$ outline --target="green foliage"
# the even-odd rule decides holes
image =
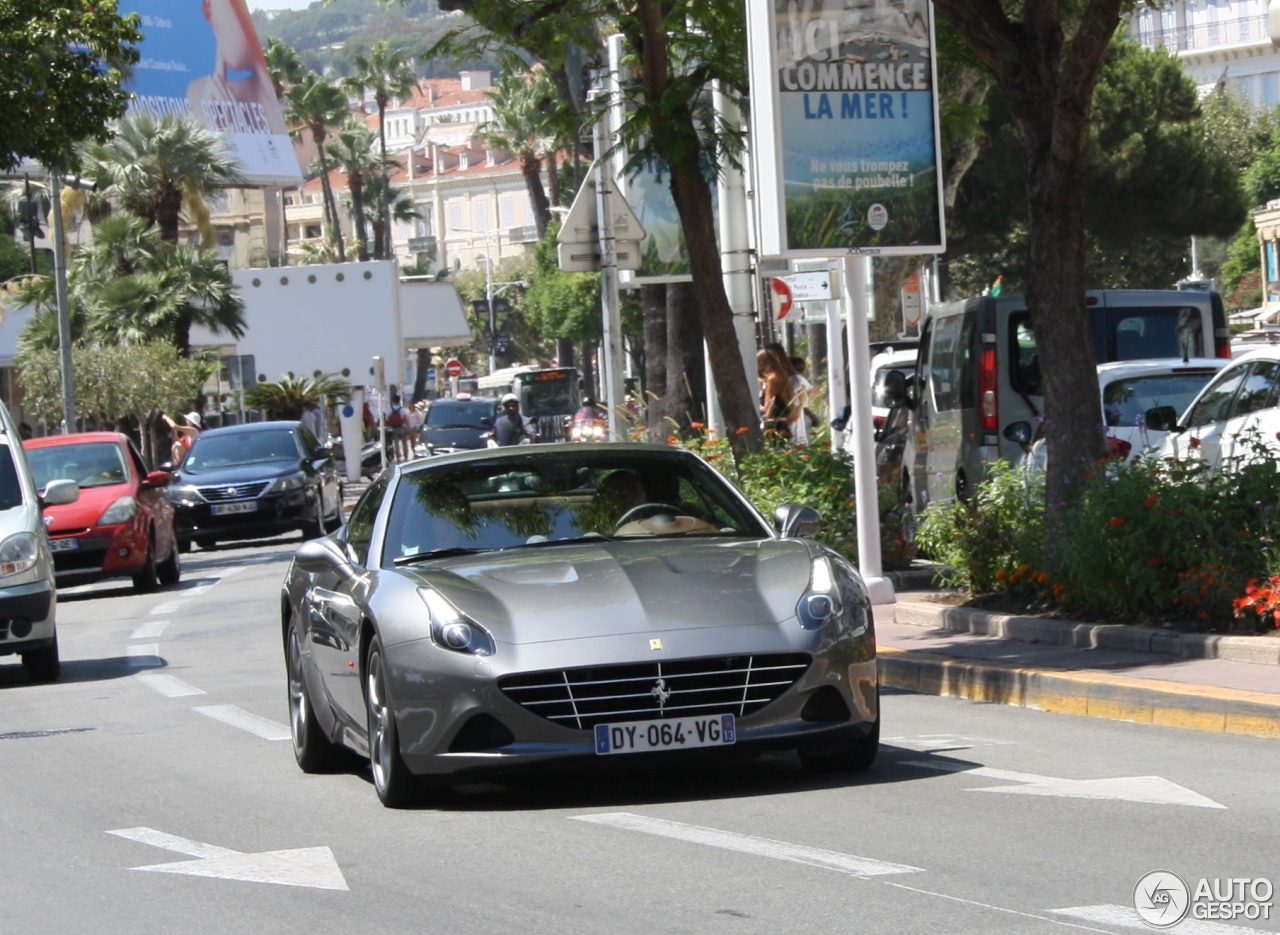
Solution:
[[[932,504],[920,518],[916,534],[916,542],[921,554],[941,563],[948,571],[950,584],[978,593],[998,590],[1001,583],[1023,566],[1038,567],[1044,527],[1043,522],[1044,475],[1032,475],[1004,461],[993,464],[990,479],[979,486],[968,502],[960,501]]]
[[[318,405],[324,396],[332,402],[342,402],[348,398],[350,391],[350,382],[337,374],[327,374],[305,378],[298,378],[286,373],[279,381],[259,383],[244,393],[244,402],[247,407],[266,412],[271,418],[298,419],[304,411]]]
[[[1198,459],[1180,462],[1149,459],[1128,463],[1106,462],[1076,479],[1082,494],[1058,531],[1054,568],[1046,567],[1042,542],[1043,484],[1016,467],[1004,466],[975,492],[972,504],[934,504],[921,518],[918,539],[922,553],[955,569],[954,583],[976,593],[1006,593],[1037,607],[1059,609],[1088,619],[1177,621],[1191,629],[1269,628],[1271,616],[1235,622],[1234,606],[1253,581],[1280,573],[1276,508],[1280,501],[1280,478],[1274,453],[1259,437],[1247,440],[1246,453],[1222,470],[1209,470]]]
[[[0,7],[0,111],[3,141],[0,145],[0,167],[10,168],[26,157],[48,166],[71,167],[75,143],[88,138],[106,139],[108,123],[124,114],[130,95],[120,86],[123,76],[139,57],[136,45],[141,39],[138,14],[118,15],[116,0],[101,0],[87,5],[79,0],[6,0]]]
[[[171,343],[127,346],[79,347],[72,349],[73,387],[77,417],[92,425],[109,428],[122,421],[144,424],[159,411],[186,411],[198,395],[206,377],[212,373],[214,365],[207,361],[181,358]],[[27,349],[19,352],[17,363],[19,378],[25,390],[24,406],[42,423],[53,426],[62,421],[63,407],[59,355],[55,349]]]
[[[1220,286],[1230,308],[1256,308],[1262,304],[1261,274],[1259,268],[1259,246],[1257,233],[1253,221],[1248,219],[1228,246],[1226,259],[1222,266],[1220,277]]]
[[[548,337],[592,342],[601,340],[603,323],[601,308],[601,287],[599,273],[567,273],[559,269],[556,238],[561,222],[553,220],[545,237],[535,246],[534,263],[525,297],[526,312],[531,325],[538,333]]]
[[[696,452],[737,485],[766,517],[773,517],[776,507],[784,503],[800,503],[818,510],[824,522],[816,539],[856,563],[857,559],[857,524],[851,458],[843,450],[831,451],[827,428],[819,429],[810,447],[792,447],[780,438],[766,436],[766,445],[758,452],[746,454],[736,466],[728,441],[704,430],[704,426],[695,422],[692,427],[700,433],[686,442],[671,436],[667,443],[680,444]],[[908,568],[916,553],[904,526],[904,517],[891,483],[878,488],[878,504],[881,520],[881,559],[885,569]]]

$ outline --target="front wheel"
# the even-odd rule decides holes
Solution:
[[[341,765],[342,749],[325,735],[315,713],[306,684],[298,621],[296,617],[290,620],[287,637],[286,656],[291,737],[296,760],[302,771],[309,774],[331,772]]]
[[[383,805],[389,808],[404,808],[417,804],[423,796],[423,782],[410,772],[400,753],[394,710],[388,692],[385,652],[379,639],[375,637],[368,654],[365,678],[365,690],[371,770],[376,792]]]
[[[175,535],[172,539],[171,553],[167,559],[156,566],[156,572],[160,583],[166,586],[176,585],[179,581],[181,576],[181,563],[179,543]]]
[[[321,492],[317,489],[313,518],[303,526],[303,537],[308,540],[325,536],[326,528],[323,507],[323,497]]]
[[[878,754],[880,727],[880,715],[878,710],[871,732],[855,743],[847,746],[800,749],[799,754],[802,766],[809,772],[820,773],[863,772],[872,766]]]
[[[22,662],[33,682],[51,682],[57,680],[60,675],[60,661],[56,633],[51,646],[40,649],[22,653]]]
[[[155,558],[155,546],[154,535],[151,535],[148,544],[147,554],[143,565],[132,577],[133,589],[138,593],[149,593],[155,591],[159,583]]]

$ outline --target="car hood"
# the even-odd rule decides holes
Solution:
[[[96,525],[99,519],[114,502],[121,497],[134,494],[130,484],[112,484],[107,486],[81,487],[78,499],[70,504],[49,506],[44,509],[46,525],[50,532],[55,533],[67,530],[87,528]]]
[[[209,486],[243,484],[258,481],[269,481],[281,476],[295,473],[301,470],[302,461],[298,459],[235,465],[206,469],[202,468],[194,471],[184,470],[178,474],[173,485],[184,485]]]
[[[413,569],[410,575],[440,591],[458,610],[485,626],[501,642],[524,643],[723,626],[774,625],[795,615],[796,602],[809,585],[812,559],[808,545],[799,540],[652,540],[621,540],[522,549],[442,560],[427,569]]]

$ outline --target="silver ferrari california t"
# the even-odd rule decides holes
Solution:
[[[727,754],[747,749],[795,749],[811,770],[862,770],[877,756],[880,720],[874,631],[866,586],[848,561],[809,538],[821,527],[818,513],[802,505],[779,506],[773,527],[732,484],[698,455],[673,446],[625,444],[537,445],[464,452],[395,466],[372,483],[339,531],[300,546],[286,574],[281,606],[293,746],[298,764],[306,773],[340,769],[348,749],[370,760],[376,793],[388,807],[412,805],[428,787],[514,767],[577,758]]]

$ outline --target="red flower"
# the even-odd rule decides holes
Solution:
[[[1159,499],[1159,494],[1150,494],[1144,501],[1144,506],[1149,508],[1155,504]]]
[[[1118,527],[1124,525],[1126,521],[1126,519],[1122,517],[1114,517],[1109,520],[1109,525],[1113,527]]]

